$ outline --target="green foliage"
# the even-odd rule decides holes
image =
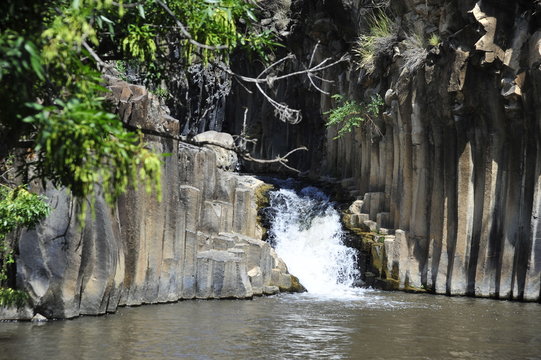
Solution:
[[[223,50],[211,52],[206,49],[201,49],[185,40],[181,41],[185,57],[192,61],[194,56],[202,58],[203,62],[207,62],[218,56],[225,60],[230,50],[238,46],[252,51],[265,58],[266,53],[276,44],[273,40],[274,34],[262,31],[254,31],[257,19],[254,13],[255,9],[251,2],[243,0],[184,0],[182,1],[170,1],[169,6],[180,21],[184,23],[195,41],[210,46],[227,46]],[[242,31],[242,23],[248,24],[247,28],[252,31]],[[146,12],[153,13],[151,6]],[[155,12],[160,15],[160,10]]]
[[[224,60],[235,47],[244,47],[262,55],[272,43],[273,33],[254,31],[256,22],[253,5],[243,0],[175,0],[162,3],[154,0],[113,2],[109,0],[78,0],[28,1],[20,8],[15,0],[6,0],[0,22],[3,30],[0,34],[0,97],[8,100],[0,108],[0,123],[3,139],[14,144],[20,139],[31,139],[33,143],[33,173],[39,178],[52,180],[55,185],[66,186],[77,196],[86,197],[101,186],[108,202],[112,203],[127,187],[129,182],[144,181],[147,188],[154,186],[159,193],[160,158],[145,148],[139,135],[126,131],[117,117],[108,111],[103,98],[106,92],[101,75],[96,69],[97,56],[118,57],[117,65],[140,63],[151,79],[158,80],[167,76],[167,61],[173,53],[178,53],[184,62]],[[191,40],[180,30],[179,21],[191,35]],[[190,40],[216,48],[211,49],[195,46]],[[156,87],[158,96],[168,96],[160,87]]]
[[[228,62],[230,53],[237,48],[257,56],[266,61],[273,47],[280,45],[274,41],[276,36],[272,31],[263,30],[255,15],[257,9],[250,1],[242,0],[171,0],[162,2],[153,0],[139,1],[124,1],[118,12],[110,11],[107,16],[113,31],[107,30],[108,33],[113,33],[113,39],[109,44],[113,53],[125,60],[134,59],[138,61],[131,65],[144,75],[144,81],[154,87],[163,80],[168,80],[175,75],[174,71],[181,64],[185,66],[200,62],[204,64],[217,61]]]
[[[379,12],[372,15],[368,18],[369,29],[368,34],[361,34],[358,38],[353,49],[354,55],[356,55],[358,68],[363,68],[370,72],[374,71],[374,64],[379,55],[387,50],[393,45],[396,40],[396,33],[395,35],[396,26],[390,17],[383,12]]]
[[[154,39],[155,35],[154,30],[148,25],[137,26],[131,23],[128,27],[128,35],[122,42],[122,49],[125,51],[129,51],[133,57],[142,61],[155,59],[155,55],[157,47]]]
[[[49,208],[45,201],[44,197],[31,193],[23,187],[18,187],[14,189],[8,187],[0,184],[0,239],[3,239],[9,233],[18,227],[31,227],[49,214]]]
[[[0,80],[11,73],[22,74],[26,73],[29,71],[34,73],[39,79],[44,80],[44,72],[42,64],[42,59],[37,48],[33,42],[23,37],[12,31],[7,30],[0,37],[0,54],[2,54],[0,60]]]
[[[436,33],[432,33],[428,41],[428,44],[431,46],[437,46],[441,41],[441,40],[440,36]]]
[[[22,307],[27,303],[28,299],[28,294],[22,291],[9,288],[0,288],[0,306],[13,306]]]
[[[334,139],[337,139],[350,132],[354,129],[362,125],[369,119],[373,123],[374,118],[378,117],[381,108],[384,104],[383,100],[379,94],[374,95],[369,103],[360,103],[353,100],[346,100],[343,95],[336,94],[331,97],[338,102],[338,106],[324,114],[330,115],[326,125],[328,127],[335,125],[339,127],[337,135]]]
[[[152,93],[162,99],[165,99],[169,97],[169,93],[167,89],[162,87],[157,87],[156,89],[151,91]]]
[[[7,280],[8,267],[14,263],[14,256],[13,249],[5,237],[15,229],[19,227],[31,227],[35,225],[42,219],[47,216],[50,210],[43,197],[29,192],[23,187],[18,187],[13,189],[0,184],[0,261],[1,265],[0,270],[0,285]],[[0,306],[16,305],[21,307],[26,300],[27,295],[23,292],[5,287],[0,287]]]
[[[139,134],[125,131],[121,124],[113,114],[103,111],[102,98],[97,97],[83,100],[74,98],[66,102],[57,100],[54,106],[47,107],[37,104],[32,104],[39,112],[36,116],[28,117],[23,121],[31,123],[40,129],[36,138],[35,150],[39,155],[35,164],[39,178],[48,178],[57,186],[68,184],[74,195],[83,197],[94,193],[98,186],[102,188],[107,202],[112,204],[127,188],[130,180],[136,183],[140,180],[144,181],[148,191],[161,178],[161,162],[158,157],[144,147]],[[160,190],[157,186],[158,196]]]
[[[161,157],[145,147],[141,134],[127,131],[117,116],[110,112],[104,98],[107,91],[99,69],[107,65],[100,59],[116,60],[117,66],[139,67],[154,84],[159,97],[168,95],[156,85],[158,80],[178,74],[178,63],[182,66],[195,62],[228,61],[229,54],[238,47],[264,57],[274,43],[274,34],[260,30],[252,3],[244,0],[129,0],[114,2],[110,0],[2,0],[0,4],[0,139],[0,161],[13,154],[16,147],[25,149],[15,162],[25,164],[23,179],[51,180],[55,185],[68,187],[74,195],[91,200],[99,189],[110,205],[130,186],[142,182],[150,193],[153,189],[160,198]],[[0,186],[0,240],[16,226],[31,226],[49,212],[42,200],[24,189],[7,190]],[[5,280],[7,266],[14,260],[10,244],[2,242],[0,253],[2,260],[0,282]],[[1,288],[0,301],[14,301],[22,295]],[[81,214],[87,213],[83,206]]]

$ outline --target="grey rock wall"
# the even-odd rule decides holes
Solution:
[[[97,196],[94,215],[88,214],[84,228],[77,221],[77,202],[66,190],[49,187],[44,191],[52,207],[52,214],[34,230],[23,232],[19,240],[19,254],[17,258],[17,285],[29,293],[34,311],[51,318],[70,318],[81,315],[92,315],[114,312],[118,306],[147,304],[176,301],[180,299],[242,298],[293,290],[294,280],[269,244],[261,240],[262,230],[257,223],[256,193],[263,182],[253,177],[240,175],[219,169],[216,156],[224,156],[224,148],[217,152],[215,144],[201,147],[188,144],[174,138],[177,121],[167,115],[157,99],[141,87],[110,79],[116,105],[124,122],[156,135],[145,135],[146,142],[158,152],[172,154],[164,159],[162,183],[162,202],[157,201],[155,196],[146,192],[142,186],[130,190],[118,200],[117,206],[113,209],[106,205],[102,197]],[[229,166],[233,155],[225,153]]]
[[[333,106],[329,96],[319,93],[304,79],[290,79],[268,91],[282,90],[277,96],[304,112],[304,119],[298,126],[282,125],[287,136],[285,142],[276,125],[264,125],[258,116],[247,121],[262,139],[258,144],[259,152],[269,158],[283,152],[283,147],[310,146],[310,159],[292,159],[292,164],[310,171],[310,176],[337,180],[350,190],[352,197],[362,201],[362,211],[349,219],[385,235],[385,264],[398,282],[400,288],[424,288],[438,293],[539,301],[541,286],[541,233],[539,224],[541,164],[541,9],[536,1],[461,0],[457,1],[433,0],[390,1],[393,12],[402,30],[401,39],[419,28],[424,34],[437,33],[442,40],[437,46],[427,47],[422,66],[414,71],[404,70],[408,54],[404,43],[398,44],[377,63],[374,73],[370,74],[350,64],[328,70],[321,76],[335,83],[319,83],[324,90],[358,100],[368,100],[370,94],[379,93],[386,101],[383,118],[378,122],[382,135],[362,127],[338,140],[334,140],[337,128],[324,129],[325,112]],[[314,45],[319,41],[315,62],[347,51],[358,35],[367,31],[368,2],[343,0],[331,3],[323,1],[299,1],[292,5],[292,34],[286,41],[300,63],[308,64]],[[260,101],[256,95],[247,99],[251,105]]]
[[[336,176],[353,178],[349,189],[359,191],[370,219],[377,222],[378,228],[400,229],[386,242],[388,271],[393,263],[399,268],[400,287],[426,288],[437,293],[538,301],[540,297],[541,275],[541,256],[538,230],[538,189],[539,185],[541,110],[539,101],[540,47],[533,6],[491,1],[475,2],[463,16],[470,21],[461,31],[465,34],[453,35],[429,53],[430,60],[415,74],[406,74],[400,67],[400,57],[393,63],[385,80],[373,85],[377,89],[387,89],[382,137],[361,129],[341,140],[327,142],[326,171]],[[329,138],[334,135],[334,129],[329,129]]]

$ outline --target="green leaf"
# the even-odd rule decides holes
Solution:
[[[101,15],[98,17],[107,23],[112,24],[114,24],[114,22],[106,17],[102,15]]]
[[[246,12],[246,14],[250,20],[254,21],[252,22],[257,22],[258,20],[256,16],[254,14],[249,8]]]
[[[42,65],[39,59],[35,57],[31,57],[30,62],[31,60],[31,66],[34,72],[38,77],[41,80],[45,80],[45,78]]]
[[[138,7],[137,8],[139,12],[139,14],[141,17],[141,18],[145,19],[145,12],[144,7],[140,4],[136,6]]]

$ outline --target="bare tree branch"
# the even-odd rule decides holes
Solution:
[[[258,76],[254,78],[241,75],[234,72],[231,69],[220,64],[216,65],[223,71],[237,79],[247,83],[254,83],[258,90],[275,109],[275,114],[281,121],[296,124],[302,120],[302,115],[300,110],[290,108],[288,105],[278,102],[266,93],[261,84],[265,84],[270,87],[277,81],[292,77],[306,74],[314,88],[324,94],[329,95],[329,93],[325,91],[315,84],[313,77],[323,82],[333,83],[332,81],[320,77],[314,74],[349,60],[349,55],[345,54],[335,61],[331,62],[331,58],[327,58],[316,65],[312,66],[319,43],[314,48],[310,60],[309,66],[303,70],[285,74],[280,76],[275,76],[267,75],[273,68],[286,61],[295,58],[294,54],[290,54],[278,60],[264,69]]]
[[[321,89],[321,88],[316,85],[312,77],[315,76],[310,72],[306,74],[308,78],[313,87],[320,92],[326,95],[330,95],[330,93]],[[308,67],[308,68],[312,67],[313,61],[318,47],[320,43],[320,41],[318,41],[314,47],[314,48],[311,55],[310,60]],[[324,79],[317,77],[322,80]]]
[[[275,81],[284,79],[290,77],[304,74],[308,73],[319,72],[334,66],[342,62],[349,61],[350,57],[348,54],[344,54],[341,58],[329,64],[325,65],[327,62],[331,60],[331,58],[327,58],[317,65],[313,67],[308,69],[295,72],[286,74],[287,75],[279,76],[274,78]]]
[[[296,172],[300,173],[301,171],[290,166],[286,164],[288,161],[288,157],[294,153],[298,151],[308,151],[308,148],[304,146],[296,148],[290,151],[284,156],[279,156],[274,159],[260,159],[254,158],[248,153],[240,154],[245,160],[254,162],[258,163],[267,164],[278,163],[286,168]]]
[[[325,65],[332,58],[327,58],[317,65],[311,68],[294,72],[279,76],[268,76],[264,78],[260,77],[265,73],[271,68],[281,62],[294,58],[294,54],[290,54],[279,61],[273,64],[268,67],[261,73],[256,78],[244,76],[233,72],[232,70],[221,65],[217,65],[221,69],[230,75],[235,77],[245,82],[252,83],[271,83],[291,77],[305,74],[310,73],[314,76],[312,73],[320,72],[331,67],[335,66],[339,63],[349,61],[350,58],[348,54],[344,54],[341,58],[329,64]],[[322,79],[328,82],[333,82],[330,80]]]
[[[104,62],[97,54],[88,43],[84,40],[82,42],[83,47],[85,48],[94,59],[100,67],[105,68],[109,68],[113,67],[113,66]]]

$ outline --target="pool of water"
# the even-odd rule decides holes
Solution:
[[[541,358],[541,305],[537,304],[466,298],[411,294],[368,290],[358,290],[339,298],[315,296],[308,294],[291,294],[257,298],[253,300],[187,301],[170,304],[123,308],[115,314],[98,317],[83,317],[72,320],[52,321],[45,323],[0,323],[0,359],[125,359],[129,360],[146,359],[537,359]]]

